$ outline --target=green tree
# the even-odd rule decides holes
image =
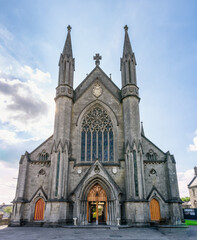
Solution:
[[[12,213],[12,208],[14,207],[10,206],[8,206],[2,210],[7,213]]]
[[[184,202],[189,202],[190,201],[190,197],[183,197],[180,199]]]

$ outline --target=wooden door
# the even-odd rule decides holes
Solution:
[[[106,211],[102,213],[105,215],[101,218],[107,220],[107,197],[106,193],[102,187],[98,184],[95,184],[90,190],[87,199],[87,219],[90,223],[91,221],[91,217],[89,216],[90,212],[90,207],[95,205],[96,209],[96,222],[98,225],[99,217],[99,206],[103,204],[104,205],[103,209]]]
[[[153,198],[150,203],[150,209],[151,221],[160,221],[161,218],[160,213],[160,207],[159,202],[155,199]]]
[[[43,199],[41,198],[36,202],[35,207],[34,220],[37,221],[45,220],[44,219],[44,213],[45,203]]]

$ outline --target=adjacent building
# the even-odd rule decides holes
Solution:
[[[197,167],[194,167],[194,176],[190,183],[188,185],[189,192],[190,196],[191,208],[197,208]]]

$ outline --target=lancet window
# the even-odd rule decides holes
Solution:
[[[110,117],[104,109],[99,106],[96,106],[87,113],[84,118],[82,122],[81,139],[81,161],[94,161],[98,158],[99,161],[114,161],[114,138],[113,125]]]

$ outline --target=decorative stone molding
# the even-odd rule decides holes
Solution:
[[[73,91],[72,87],[71,87],[68,85],[61,85],[57,87],[56,90],[56,98],[60,97],[61,96],[66,96],[70,98],[73,98]]]
[[[122,88],[122,93],[121,91],[122,96],[122,99],[129,96],[134,96],[138,98],[139,98],[139,89],[136,85],[132,84],[129,84],[127,85]]]

